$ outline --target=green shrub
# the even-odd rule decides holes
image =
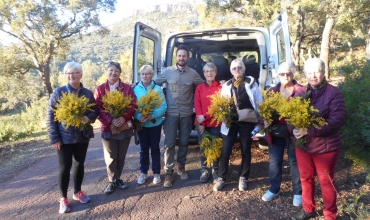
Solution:
[[[343,94],[346,107],[346,118],[345,123],[341,130],[343,137],[343,143],[346,156],[354,161],[355,164],[364,166],[368,168],[370,167],[370,94],[370,65],[366,65],[361,69],[355,69],[350,66],[341,69],[345,71],[348,71],[344,82],[339,85],[339,88]]]

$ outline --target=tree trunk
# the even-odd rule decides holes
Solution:
[[[320,59],[325,63],[325,76],[328,81],[330,78],[329,58],[330,50],[330,39],[331,35],[334,25],[334,20],[332,17],[328,17],[326,21],[326,22],[322,36],[321,51],[320,55]]]
[[[293,48],[292,49],[292,61],[294,65],[295,71],[296,74],[300,74],[300,54],[301,50],[300,49],[303,38],[304,27],[304,23],[305,15],[301,8],[299,7],[296,14],[298,15],[297,19],[295,23],[296,36]]]
[[[45,63],[40,65],[39,73],[40,73],[42,79],[44,91],[46,96],[49,97],[50,97],[53,91],[51,84],[50,77],[50,67],[48,63]]]
[[[369,63],[370,65],[370,19],[368,19],[367,28],[367,33],[368,33],[366,37],[366,59],[367,63]]]

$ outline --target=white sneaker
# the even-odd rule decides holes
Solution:
[[[148,177],[148,175],[143,173],[141,173],[139,178],[138,179],[137,183],[139,184],[143,184],[146,180]]]
[[[262,200],[265,201],[270,201],[279,194],[277,193],[275,194],[269,191],[269,190],[262,196]]]
[[[293,200],[293,205],[297,207],[303,206],[302,205],[302,196],[300,195],[294,195]]]
[[[161,182],[161,178],[159,174],[154,174],[153,183],[154,184],[159,184]]]

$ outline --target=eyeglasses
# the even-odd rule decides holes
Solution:
[[[286,72],[288,73],[278,73],[278,75],[282,76],[286,76],[285,75],[289,77],[293,75],[291,72]]]
[[[79,72],[71,72],[67,73],[67,75],[71,75],[75,76],[81,73]]]
[[[151,75],[151,73],[141,73],[141,76],[147,76]]]
[[[230,70],[234,70],[233,71],[244,69],[240,66],[236,67],[234,67]]]
[[[204,75],[205,74],[215,73],[216,71],[212,69],[213,70],[208,70],[204,71]]]

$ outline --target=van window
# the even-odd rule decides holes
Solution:
[[[137,69],[139,70],[143,65],[149,65],[153,66],[154,58],[154,53],[153,55],[154,47],[154,41],[148,38],[141,36],[140,37],[140,41],[138,51],[138,65]]]
[[[283,30],[280,30],[276,36],[277,36],[277,40],[278,54],[279,56],[278,59],[280,65],[281,63],[286,61],[286,46],[284,40],[284,35]]]

